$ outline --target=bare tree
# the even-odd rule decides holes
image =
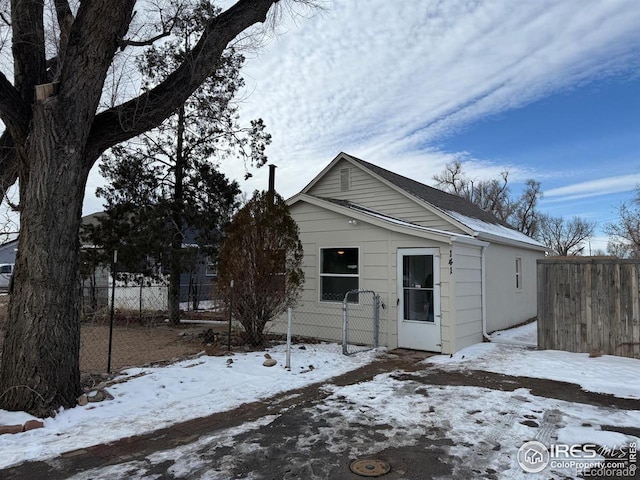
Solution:
[[[636,189],[636,196],[631,205],[622,204],[619,209],[619,218],[617,222],[607,224],[604,231],[611,236],[607,246],[607,250],[610,254],[624,258],[640,258],[640,185]]]
[[[500,179],[482,180],[474,180],[467,177],[463,170],[461,162],[457,160],[446,165],[442,173],[433,176],[437,186],[445,191],[459,196],[465,199],[510,225],[517,230],[529,236],[535,236],[538,225],[538,213],[536,209],[538,201],[542,196],[540,182],[530,179],[526,181],[525,189],[519,198],[512,198],[509,184],[509,171],[501,172]]]
[[[119,53],[138,46],[151,44],[156,38],[137,38],[129,32],[134,17],[145,18],[147,3],[139,5],[140,12],[134,11],[136,0],[102,0],[82,1],[75,7],[66,0],[52,0],[58,29],[56,57],[47,58],[46,0],[15,0],[10,2],[10,18],[0,18],[11,30],[12,66],[0,74],[0,117],[6,128],[0,139],[0,188],[3,192],[19,178],[20,235],[0,372],[0,408],[26,411],[38,416],[52,415],[59,407],[73,407],[81,391],[79,369],[80,322],[79,255],[79,230],[86,183],[90,169],[105,150],[158,126],[182,105],[212,72],[228,45],[246,30],[267,20],[277,5],[286,4],[275,0],[239,0],[224,11],[208,20],[199,39],[185,55],[181,64],[156,86],[125,102],[102,111],[99,108],[109,70]]]
[[[540,217],[538,235],[539,239],[556,255],[561,256],[576,256],[582,254],[585,247],[584,242],[590,238],[593,234],[595,229],[595,222],[589,222],[579,217],[575,217],[567,221],[561,217],[554,217],[543,215]]]

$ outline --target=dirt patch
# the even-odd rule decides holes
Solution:
[[[428,368],[415,373],[404,373],[393,376],[399,380],[409,380],[428,385],[467,386],[483,387],[503,391],[513,391],[520,388],[530,389],[531,394],[542,397],[602,407],[611,407],[628,410],[640,410],[640,400],[616,397],[608,394],[586,391],[582,389],[580,385],[553,380],[520,376],[513,376],[478,370],[468,371],[446,370],[435,368]]]
[[[220,356],[229,354],[229,344],[228,325],[223,322],[207,323],[187,323],[176,326],[156,322],[150,323],[129,320],[120,315],[116,320],[113,331],[111,358],[111,372],[117,371],[127,367],[139,367],[152,364],[166,364],[202,351],[211,356]],[[104,322],[83,324],[81,328],[81,343],[80,366],[82,374],[106,373],[109,354],[109,321]],[[253,347],[246,344],[241,329],[234,327],[231,332],[231,352],[246,352],[256,350],[264,350],[265,346]],[[265,335],[267,346],[281,342],[282,336],[274,335]]]
[[[111,371],[116,372],[124,368],[171,362],[204,350],[209,355],[223,355],[227,353],[228,325],[222,322],[204,324],[190,323],[172,327],[166,324],[167,313],[159,312],[125,312],[116,312],[112,340],[111,363]],[[81,373],[92,375],[106,373],[109,361],[109,315],[92,315],[90,321],[81,323],[81,341],[80,364]],[[0,295],[0,355],[1,355],[8,309],[9,295]],[[181,314],[192,321],[221,321],[220,313],[201,311],[195,312],[191,311]],[[244,350],[236,328],[232,330],[232,350]]]
[[[6,322],[8,314],[9,295],[0,293],[0,331],[4,329],[4,326]]]
[[[124,327],[113,328],[111,359],[111,370],[115,371],[126,367],[141,366],[153,363],[172,360],[204,350],[205,346],[198,334],[202,332],[202,327],[186,329],[163,327],[146,328]],[[107,371],[109,348],[109,327],[105,325],[83,325],[81,329],[81,344],[80,365],[82,373],[95,373]]]
[[[0,293],[0,357],[2,353],[2,348],[4,337],[4,330],[8,315],[8,308],[9,296],[5,293]]]

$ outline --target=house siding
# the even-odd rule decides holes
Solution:
[[[487,314],[487,329],[488,333],[516,325],[536,316],[537,312],[537,259],[544,258],[544,253],[495,244],[491,244],[486,250],[486,296],[491,300],[486,302]],[[516,258],[521,258],[522,270],[522,289],[516,289],[515,272]]]
[[[357,247],[359,251],[359,288],[372,290],[379,294],[385,307],[380,312],[380,344],[394,348],[398,346],[398,298],[403,295],[397,284],[398,253],[402,249],[436,249],[439,253],[440,277],[440,344],[430,338],[421,346],[451,353],[483,340],[483,320],[489,332],[514,326],[536,315],[536,260],[545,256],[533,246],[515,245],[507,238],[493,242],[479,235],[476,241],[471,238],[472,230],[458,224],[438,210],[439,202],[464,209],[459,202],[450,202],[451,198],[434,195],[437,202],[431,205],[405,191],[403,185],[418,192],[422,186],[402,177],[398,183],[387,179],[395,177],[363,161],[350,160],[350,156],[340,154],[297,196],[291,200],[291,214],[299,225],[305,253],[304,264],[306,279],[302,301],[296,310],[293,334],[340,341],[342,337],[342,302],[319,302],[319,255],[322,247]],[[319,198],[347,201],[391,217],[441,231],[422,231],[396,222],[377,219]],[[412,341],[420,334],[409,322],[401,325],[404,345],[420,349],[420,344]],[[518,286],[516,286],[516,258],[521,267]],[[370,324],[358,327],[363,335],[372,328]]]
[[[482,341],[482,251],[480,247],[463,246],[457,245],[452,249],[452,266],[455,284],[455,294],[453,298],[455,324],[455,343],[453,348],[457,351],[465,347]]]
[[[427,210],[423,205],[383,183],[368,172],[343,159],[339,161],[315,184],[306,193],[311,195],[324,198],[330,198],[350,201],[387,215],[422,226],[459,233],[464,233],[449,222]],[[350,169],[350,189],[342,192],[342,183],[341,170],[346,168]]]
[[[438,248],[441,256],[441,279],[442,345],[443,353],[450,353],[455,342],[450,325],[451,302],[447,296],[452,290],[449,284],[451,278],[446,258],[449,254],[449,245],[392,231],[363,222],[353,225],[349,224],[350,217],[304,202],[296,202],[289,211],[300,227],[300,237],[304,250],[303,268],[305,275],[305,283],[302,297],[294,312],[295,318],[293,335],[306,336],[335,341],[342,341],[342,302],[320,302],[319,297],[319,254],[321,248],[338,247],[359,247],[359,288],[372,290],[379,294],[385,307],[380,309],[380,344],[393,348],[398,347],[397,328],[397,253],[399,248]],[[273,332],[282,333],[284,322],[278,320],[272,327]],[[365,331],[359,332],[356,325],[354,336]]]

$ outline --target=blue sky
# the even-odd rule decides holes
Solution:
[[[616,218],[615,206],[632,198],[634,186],[640,182],[640,4],[635,0],[538,0],[534,2],[506,0],[469,1],[389,0],[326,0],[319,11],[291,13],[285,1],[284,20],[274,34],[255,31],[251,42],[261,41],[259,47],[245,48],[247,59],[243,72],[247,85],[241,107],[243,119],[263,118],[274,139],[266,154],[278,168],[276,186],[286,198],[298,192],[342,150],[430,185],[432,176],[453,160],[461,160],[471,177],[491,178],[508,168],[515,192],[528,177],[541,181],[545,196],[540,209],[555,216],[585,216],[601,225]],[[220,167],[248,192],[267,187],[267,169],[254,171],[254,177],[245,182],[243,163],[227,161]],[[89,182],[85,213],[98,210],[99,204],[90,194],[101,181],[94,173]],[[594,248],[604,248],[607,239],[594,239]]]
[[[576,215],[597,223],[599,236],[606,222],[616,221],[618,206],[634,197],[633,189],[640,181],[640,76],[623,77],[601,79],[554,94],[522,107],[484,118],[442,139],[438,147],[448,151],[464,151],[477,158],[490,159],[494,162],[530,168],[530,176],[542,182],[543,190],[547,192],[540,204],[540,209],[550,215],[569,217]],[[561,189],[574,187],[573,192],[564,195]],[[596,240],[597,246],[602,249],[602,240]],[[522,184],[515,184],[514,189],[520,188]]]

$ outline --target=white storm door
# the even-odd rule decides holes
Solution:
[[[417,248],[415,249],[398,249],[397,259],[398,297],[397,307],[398,317],[398,347],[426,351],[441,352],[440,272],[439,265],[439,248]]]

